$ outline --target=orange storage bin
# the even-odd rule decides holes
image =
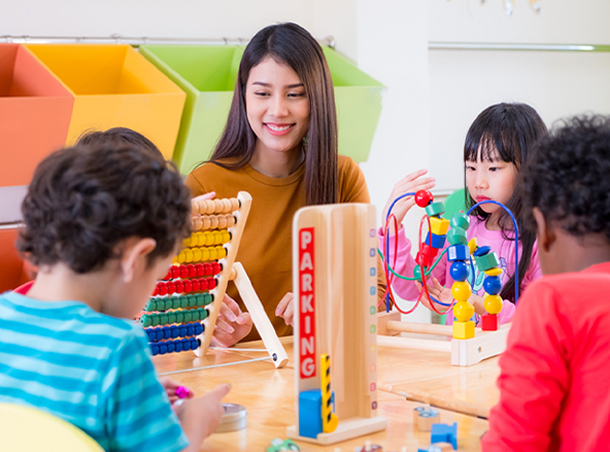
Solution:
[[[0,186],[12,186],[29,184],[36,166],[45,156],[65,145],[73,106],[74,98],[58,79],[51,74],[44,65],[40,63],[28,49],[18,44],[0,44]]]

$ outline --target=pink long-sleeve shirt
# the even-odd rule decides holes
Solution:
[[[502,284],[506,283],[515,272],[515,245],[514,240],[506,240],[501,231],[487,229],[484,222],[476,217],[470,216],[471,224],[467,231],[468,241],[475,237],[479,246],[488,246],[497,253],[502,271]],[[411,253],[411,242],[406,237],[402,226],[396,235],[398,241],[397,245],[396,262],[393,268],[397,273],[405,276],[412,277],[414,268],[417,264]],[[419,290],[413,282],[394,277],[392,284],[392,288],[397,295],[406,300],[416,300],[419,296]],[[450,275],[450,265],[445,256],[440,261],[430,275],[437,279],[441,285],[450,288],[454,281]],[[527,287],[532,281],[542,276],[538,256],[537,241],[533,246],[531,262],[522,283],[523,288]],[[500,323],[511,322],[516,306],[508,300],[504,300],[503,308],[499,316]],[[475,263],[475,276],[473,288],[473,293],[484,296],[483,281],[485,274],[479,273]],[[380,247],[385,256],[385,238],[381,228],[378,232]],[[394,258],[394,236],[390,236],[390,258],[388,262],[392,263]],[[447,323],[452,323],[454,315],[447,315]],[[519,258],[521,258],[522,247],[519,243]],[[451,245],[446,241],[443,250]],[[441,256],[440,250],[437,256]]]

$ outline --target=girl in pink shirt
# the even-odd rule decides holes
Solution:
[[[544,123],[533,107],[519,103],[512,104],[501,103],[489,107],[479,114],[467,132],[464,149],[464,165],[466,188],[466,206],[469,208],[482,201],[490,200],[502,203],[514,213],[519,229],[519,291],[541,275],[534,234],[523,227],[521,196],[516,188],[518,174],[534,143],[548,132]],[[467,235],[469,240],[475,237],[479,246],[489,246],[498,256],[501,268],[503,309],[499,315],[500,323],[511,321],[515,307],[515,254],[514,231],[512,219],[499,205],[488,203],[480,206],[472,211]],[[428,289],[430,296],[445,305],[435,303],[436,311],[446,311],[453,300],[450,289],[453,282],[447,260],[443,257],[432,272]],[[394,263],[394,240],[397,241],[396,261],[393,267],[398,274],[411,277],[416,263],[411,254],[411,245],[401,226],[396,234],[389,227],[390,241],[389,262]],[[403,194],[431,188],[436,184],[433,178],[423,176],[428,170],[419,170],[407,176],[396,184],[383,211],[382,222],[386,223],[390,208],[396,199]],[[421,284],[394,277],[392,288],[400,297],[409,300],[421,299],[422,303],[432,310],[431,301],[421,296]],[[485,314],[483,299],[484,291],[482,287],[484,275],[474,266],[475,274],[468,277],[474,291],[468,301],[474,306],[477,315]],[[395,203],[391,212],[400,224],[415,202],[411,195]],[[379,232],[381,248],[385,254],[385,236],[382,228]],[[448,323],[452,322],[454,316],[448,315]]]

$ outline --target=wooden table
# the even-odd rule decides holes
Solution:
[[[209,351],[205,357],[198,358],[189,352],[154,357],[153,361],[159,373],[194,369],[205,366],[220,366],[169,375],[174,379],[201,395],[224,381],[231,383],[233,389],[223,401],[244,405],[247,410],[247,428],[238,431],[214,434],[205,441],[201,451],[265,451],[273,438],[286,438],[286,428],[296,422],[295,410],[294,369],[291,361],[285,368],[275,369],[271,361],[242,362],[253,357],[266,357],[266,352],[251,351],[262,348],[262,343],[258,341],[238,346],[246,351]],[[438,361],[441,356],[422,356],[422,352],[414,352],[416,356],[405,350],[383,347],[379,347],[379,384],[386,389],[378,391],[379,415],[388,419],[388,427],[386,431],[325,447],[298,442],[302,451],[354,451],[355,447],[363,446],[367,440],[383,446],[384,452],[399,451],[406,445],[411,452],[430,445],[430,433],[420,431],[413,427],[412,416],[413,407],[421,405],[407,400],[397,393],[405,381],[409,384],[408,377],[419,373],[425,378],[433,376],[434,370],[426,368],[425,363],[430,359]],[[478,451],[480,437],[487,428],[487,421],[474,417],[441,409],[441,423],[458,422],[458,443],[460,451]],[[281,338],[291,359],[293,355],[292,338]],[[414,363],[416,359],[422,364],[418,371]],[[461,371],[453,369],[459,375]],[[223,365],[238,362],[229,366]]]
[[[487,419],[490,409],[499,401],[499,392],[495,383],[499,374],[498,357],[490,358],[472,366],[466,367],[453,366],[450,362],[450,353],[446,352],[414,350],[400,347],[400,337],[380,338],[380,342],[397,346],[386,346],[378,345],[378,355],[379,369],[378,386],[380,390],[403,396],[408,399]]]

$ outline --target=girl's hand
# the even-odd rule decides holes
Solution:
[[[450,305],[453,301],[451,290],[442,286],[436,278],[433,277],[428,280],[428,292],[431,297],[445,304]],[[414,281],[420,292],[420,301],[429,309],[433,311],[432,304],[433,304],[437,311],[444,312],[448,310],[450,306],[444,306],[438,303],[432,302],[428,299],[422,285],[419,281]]]
[[[248,312],[242,312],[235,300],[225,294],[217,319],[212,339],[213,345],[224,347],[230,347],[234,345],[246,336],[251,331],[253,323],[251,316]]]
[[[294,318],[294,299],[293,294],[289,292],[282,299],[277,305],[275,313],[277,317],[282,317],[287,325],[293,326]]]
[[[169,398],[171,404],[174,405],[174,403],[180,399],[176,391],[181,385],[177,382],[168,377],[162,377],[158,379],[165,390]],[[189,390],[186,397],[188,399],[193,397],[193,392]]]
[[[468,301],[472,304],[475,309],[475,313],[479,315],[483,315],[487,313],[486,312],[484,306],[484,298],[478,295],[474,294],[472,294]]]
[[[431,177],[420,178],[429,171],[426,169],[421,169],[408,175],[397,183],[394,187],[382,212],[382,225],[386,225],[386,218],[390,207],[396,198],[406,193],[412,192],[416,192],[420,190],[429,190],[435,186],[435,179]],[[414,196],[409,196],[402,199],[395,204],[391,211],[397,219],[398,224],[401,224],[408,211],[415,205]]]

